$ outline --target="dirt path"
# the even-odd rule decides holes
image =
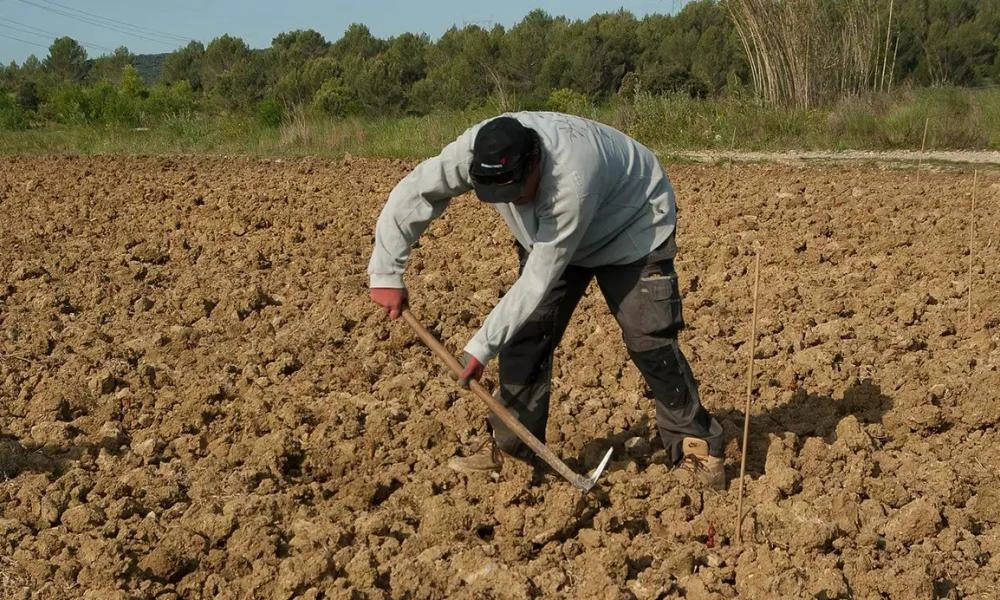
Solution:
[[[444,463],[482,427],[483,406],[458,389],[403,323],[385,323],[367,299],[365,271],[375,218],[389,191],[414,163],[383,160],[268,160],[178,157],[5,158],[0,169],[0,597],[27,598],[993,598],[1000,586],[1000,172],[980,170],[971,321],[968,316],[971,167],[917,173],[863,165],[681,164],[669,168],[680,202],[679,261],[689,327],[682,339],[707,403],[727,429],[727,473],[738,475],[754,249],[763,249],[759,331],[743,546],[734,545],[737,485],[718,495],[680,488],[660,460],[651,404],[638,372],[629,364],[614,321],[594,292],[584,299],[557,356],[549,444],[580,471],[612,445],[616,452],[600,492],[582,499],[567,485],[510,462],[498,479],[452,474]],[[407,275],[415,314],[453,349],[461,347],[516,275],[510,236],[490,210],[465,196],[427,231]]]
[[[912,168],[919,165],[929,168],[938,167],[960,168],[964,165],[974,165],[978,168],[986,168],[995,169],[1000,167],[1000,151],[928,151],[922,153],[918,151],[868,151],[846,150],[841,152],[818,151],[768,152],[730,151],[673,152],[661,151],[662,154],[699,162],[716,162],[725,161],[748,162],[761,162],[785,164],[827,163],[868,163],[889,164],[907,168]]]

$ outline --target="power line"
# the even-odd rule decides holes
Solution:
[[[57,38],[63,37],[62,35],[34,27],[30,25],[0,17],[0,26],[12,30],[40,37],[52,36],[53,40]],[[104,46],[80,40],[73,39],[82,46],[102,51],[108,53],[113,53],[113,50]]]
[[[0,21],[4,21],[7,23],[0,23],[0,27],[2,27],[31,35],[42,37],[46,37],[52,34],[12,21],[0,17]],[[54,37],[61,37],[57,35]]]
[[[0,37],[11,40],[26,44],[43,48],[48,50],[48,47],[38,43],[25,40],[21,39],[17,37],[4,34],[0,32]]]
[[[133,31],[129,31],[102,21],[98,19],[76,14],[69,11],[63,10],[28,0],[18,0],[22,3],[28,5],[72,19],[93,25],[119,33],[166,46],[174,47],[177,42],[158,39]]]
[[[144,28],[127,22],[102,16],[56,2],[52,0],[41,0],[45,3],[89,17],[110,23],[119,25],[132,30],[149,35],[173,40],[184,43],[191,41],[187,38],[169,33],[151,29]]]

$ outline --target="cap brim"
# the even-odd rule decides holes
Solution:
[[[514,182],[504,185],[494,185],[474,184],[474,189],[476,194],[480,201],[488,203],[509,203],[515,201],[519,197],[522,187],[519,182]]]

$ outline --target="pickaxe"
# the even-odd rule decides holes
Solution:
[[[543,443],[535,436],[505,407],[496,400],[478,381],[472,380],[469,387],[509,429],[515,433],[532,451],[575,487],[586,493],[593,488],[606,466],[612,453],[612,448],[608,450],[597,467],[586,477],[575,472],[562,461]],[[402,311],[403,318],[427,346],[444,361],[457,378],[462,373],[462,367],[458,361],[414,316],[407,308]]]

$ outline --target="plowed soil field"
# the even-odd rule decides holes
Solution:
[[[615,447],[613,460],[597,491],[584,497],[558,477],[510,460],[498,477],[455,475],[445,463],[481,431],[484,404],[459,388],[402,321],[388,322],[368,299],[365,272],[375,219],[389,190],[415,163],[394,161],[177,157],[4,157],[0,170],[0,597],[25,598],[997,598],[1000,577],[1000,172],[980,170],[972,234],[972,168],[918,173],[861,165],[677,165],[669,168],[680,201],[679,265],[688,327],[681,340],[700,382],[703,400],[727,430],[727,492],[701,492],[680,486],[664,463],[643,381],[626,356],[616,325],[594,289],[583,300],[558,353],[548,445],[578,471],[590,470],[604,449]],[[414,314],[457,352],[517,275],[512,238],[493,211],[468,196],[457,199],[421,240],[408,272]],[[740,455],[752,322],[754,260],[761,251],[759,307],[741,543],[737,538]],[[484,381],[495,385],[495,364]]]

